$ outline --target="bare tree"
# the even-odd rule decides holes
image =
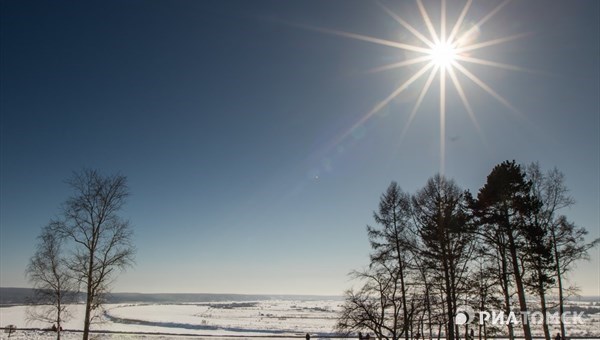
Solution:
[[[357,290],[349,290],[345,293],[346,297],[335,328],[339,333],[347,335],[353,332],[369,331],[374,333],[376,339],[388,339],[397,340],[402,334],[404,327],[402,315],[402,306],[398,274],[398,270],[388,266],[383,262],[379,262],[366,270],[352,273],[353,278],[362,282],[363,286]]]
[[[343,333],[369,330],[378,338],[391,339],[419,337],[427,331],[433,340],[436,326],[438,340],[444,334],[447,339],[460,339],[463,331],[453,322],[459,304],[482,311],[501,308],[508,315],[518,307],[521,312],[523,335],[526,340],[533,339],[528,318],[528,293],[539,296],[543,321],[543,329],[546,339],[550,339],[550,330],[547,323],[547,295],[558,285],[560,313],[563,309],[565,289],[562,283],[565,275],[577,261],[588,257],[588,250],[600,241],[585,242],[587,231],[578,227],[559,214],[559,210],[573,203],[564,184],[562,174],[555,169],[543,175],[535,163],[525,170],[513,161],[507,161],[495,166],[475,198],[467,191],[463,191],[452,181],[438,175],[430,179],[425,186],[414,195],[405,194],[394,181],[381,198],[378,211],[374,213],[376,225],[366,227],[372,250],[368,269],[353,274],[362,284],[361,289],[348,291],[336,328]],[[501,332],[501,327],[480,316],[475,318],[479,324],[479,340],[486,339]],[[506,322],[508,338],[515,339],[514,322]],[[469,338],[469,323],[464,325],[464,337]],[[564,338],[565,330],[561,320],[561,330]]]
[[[63,322],[68,320],[70,316],[67,303],[74,301],[76,290],[76,284],[69,272],[66,262],[61,252],[62,245],[62,241],[58,235],[53,231],[54,223],[50,223],[49,225],[43,228],[38,240],[39,240],[35,254],[31,258],[26,270],[26,275],[33,286],[34,290],[31,300],[32,305],[28,309],[28,319],[35,320],[51,323],[56,327],[57,339],[60,340]]]
[[[538,163],[531,163],[526,170],[527,178],[532,184],[532,192],[540,203],[540,208],[535,216],[535,221],[546,234],[552,266],[537,265],[536,268],[547,269],[542,271],[538,270],[538,276],[551,276],[545,280],[556,279],[559,297],[559,314],[564,315],[565,288],[563,282],[566,273],[570,271],[577,261],[588,259],[588,250],[600,243],[600,238],[588,243],[584,239],[588,232],[583,228],[577,227],[564,216],[558,214],[562,209],[572,206],[576,201],[569,195],[569,191],[565,184],[564,174],[555,168],[543,173]],[[538,286],[542,307],[542,313],[544,317],[544,330],[548,339],[549,337],[545,309],[543,280]],[[567,336],[563,319],[559,318],[562,339]],[[540,255],[535,258],[541,259]]]
[[[122,219],[118,214],[124,205],[129,193],[125,177],[120,175],[104,176],[94,170],[84,170],[75,174],[66,182],[73,188],[73,195],[65,202],[63,210],[63,219],[54,224],[55,231],[70,240],[73,244],[73,256],[70,264],[70,268],[85,290],[86,296],[83,336],[84,340],[89,338],[90,325],[94,317],[94,313],[103,303],[103,298],[117,272],[133,264],[135,250],[132,244],[132,231],[127,220]]]
[[[433,271],[429,261],[421,259],[418,255],[420,250],[419,247],[420,245],[416,239],[412,251],[414,258],[414,266],[417,272],[416,283],[421,285],[422,295],[422,303],[423,307],[421,317],[419,321],[420,326],[418,332],[425,338],[425,327],[424,320],[426,315],[427,324],[426,322],[428,334],[430,339],[433,339],[433,312],[432,307],[434,304],[433,289],[434,279],[430,278],[431,274]]]
[[[411,210],[410,207],[410,196],[402,191],[396,182],[392,182],[386,191],[381,197],[379,205],[379,211],[374,213],[374,220],[380,228],[367,226],[368,235],[373,252],[371,255],[371,264],[380,263],[388,267],[394,268],[397,272],[399,283],[402,312],[402,319],[395,322],[402,324],[402,332],[406,340],[411,336],[409,333],[409,324],[408,287],[409,270],[413,261],[413,253],[410,251],[413,243],[409,235]]]
[[[402,191],[396,183],[392,182],[380,200],[378,212],[374,212],[374,217],[377,227],[367,226],[367,231],[372,250],[369,267],[366,271],[352,273],[353,277],[364,283],[363,287],[357,291],[346,291],[346,301],[337,326],[338,330],[343,333],[354,331],[371,330],[378,338],[397,339],[403,335],[408,340],[410,323],[413,313],[414,307],[408,304],[408,278],[412,254],[409,250],[409,240],[407,231],[410,218],[410,197]]]
[[[562,316],[564,312],[565,292],[573,290],[573,287],[567,288],[564,287],[564,281],[570,271],[574,268],[577,261],[584,260],[589,260],[588,250],[600,244],[600,237],[590,242],[586,242],[585,237],[588,233],[586,229],[577,226],[571,222],[564,216],[557,217],[557,222],[551,230],[552,243],[554,252],[554,257],[559,296],[559,312]],[[560,318],[561,336],[566,335],[566,330],[562,318]]]

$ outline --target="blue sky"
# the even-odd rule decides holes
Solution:
[[[56,2],[2,1],[1,5],[0,286],[27,286],[23,273],[40,228],[56,215],[70,191],[63,181],[74,171],[86,167],[127,175],[132,194],[123,215],[134,225],[138,263],[115,282],[114,291],[339,294],[352,285],[346,273],[367,264],[369,251],[365,229],[382,193],[393,179],[412,193],[439,170],[439,88],[436,80],[403,139],[399,138],[425,79],[421,79],[341,140],[340,136],[419,68],[415,66],[374,73],[368,70],[410,57],[402,50],[321,32],[307,27],[338,30],[398,41],[411,41],[415,38],[373,1],[309,1],[148,1]],[[600,164],[599,82],[600,3],[593,1],[512,1],[479,29],[478,42],[527,32],[527,36],[476,51],[480,57],[534,71],[520,72],[470,64],[466,66],[519,111],[514,113],[464,76],[461,80],[482,131],[478,132],[452,86],[448,88],[445,173],[464,188],[476,192],[494,165],[508,159],[524,163],[539,161],[544,170],[555,166],[565,173],[567,184],[577,204],[565,213],[594,237],[600,236]],[[586,295],[600,295],[600,254],[595,249],[590,262],[580,264],[572,277]],[[384,3],[421,31],[425,29],[414,1]],[[474,2],[465,22],[474,23],[499,5],[499,1]],[[453,23],[465,2],[448,0],[448,23]],[[439,1],[424,1],[435,21]]]

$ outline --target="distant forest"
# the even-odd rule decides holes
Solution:
[[[306,300],[310,301],[325,300],[342,300],[342,296],[325,296],[303,295],[271,295],[229,294],[187,293],[110,293],[105,296],[108,303],[157,303],[164,304],[171,303],[175,304],[182,303],[190,303],[233,302],[275,300]],[[0,287],[0,307],[4,307],[18,305],[25,305],[31,302],[30,298],[34,295],[34,289],[28,288],[22,288]],[[85,299],[85,294],[81,292],[78,299],[82,304]]]

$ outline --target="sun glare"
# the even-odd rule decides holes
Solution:
[[[447,26],[446,15],[446,0],[441,0],[440,21],[438,25],[434,24],[421,0],[416,0],[422,20],[425,25],[426,29],[419,30],[381,3],[376,2],[380,7],[405,29],[411,33],[419,41],[417,45],[353,33],[323,29],[318,30],[327,33],[416,53],[417,56],[373,69],[373,72],[387,71],[412,65],[422,64],[423,66],[416,71],[384,99],[378,103],[348,130],[336,139],[335,144],[344,139],[376,113],[387,105],[402,92],[422,77],[427,77],[426,81],[402,131],[400,139],[404,136],[433,82],[434,78],[439,78],[440,96],[440,173],[444,174],[446,141],[445,136],[446,108],[446,83],[452,84],[479,134],[483,137],[475,116],[462,85],[460,81],[471,81],[513,112],[518,112],[510,103],[467,68],[467,64],[475,64],[508,70],[527,71],[516,66],[479,58],[473,55],[477,50],[508,42],[522,37],[527,34],[517,34],[509,36],[503,36],[487,41],[477,42],[474,33],[511,1],[505,0],[474,24],[466,28],[465,19],[474,0],[467,0],[459,15],[451,26]]]
[[[430,55],[431,61],[436,65],[440,67],[446,68],[450,66],[456,59],[457,51],[451,43],[445,42],[441,42],[436,44],[431,50]]]

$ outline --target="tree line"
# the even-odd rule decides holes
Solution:
[[[430,178],[422,189],[413,194],[405,193],[396,182],[392,182],[380,198],[378,210],[374,212],[374,225],[366,227],[371,249],[369,267],[350,273],[359,282],[359,288],[346,290],[345,299],[336,327],[343,334],[368,331],[381,339],[438,338],[457,339],[477,336],[480,340],[502,333],[513,339],[518,326],[526,340],[532,340],[530,315],[534,311],[541,312],[543,332],[546,340],[551,339],[547,316],[550,309],[556,309],[562,316],[566,299],[574,288],[567,287],[565,280],[577,261],[588,258],[588,250],[598,244],[600,239],[586,243],[587,230],[577,226],[564,215],[564,209],[575,204],[565,184],[564,176],[557,168],[544,172],[537,163],[522,166],[513,161],[506,161],[495,166],[476,195],[462,189],[452,180],[440,175]],[[495,323],[475,311],[500,310],[507,315],[514,311],[520,322]],[[563,340],[567,334],[564,320],[560,318],[560,332]],[[470,310],[459,323],[457,317],[464,308]],[[557,307],[549,300],[550,294],[558,294]],[[532,308],[531,301],[535,301],[540,310]]]
[[[41,231],[36,249],[26,269],[26,274],[34,289],[31,306],[28,310],[29,318],[51,323],[57,334],[57,340],[61,338],[62,324],[70,318],[69,304],[77,301],[78,292],[85,292],[85,313],[83,329],[83,339],[88,340],[91,323],[98,316],[111,282],[119,271],[133,264],[135,249],[132,243],[132,230],[128,221],[119,216],[119,212],[123,207],[129,194],[126,177],[119,175],[104,176],[97,171],[88,169],[74,174],[66,183],[72,188],[72,196],[65,201],[58,217],[51,220]]]

